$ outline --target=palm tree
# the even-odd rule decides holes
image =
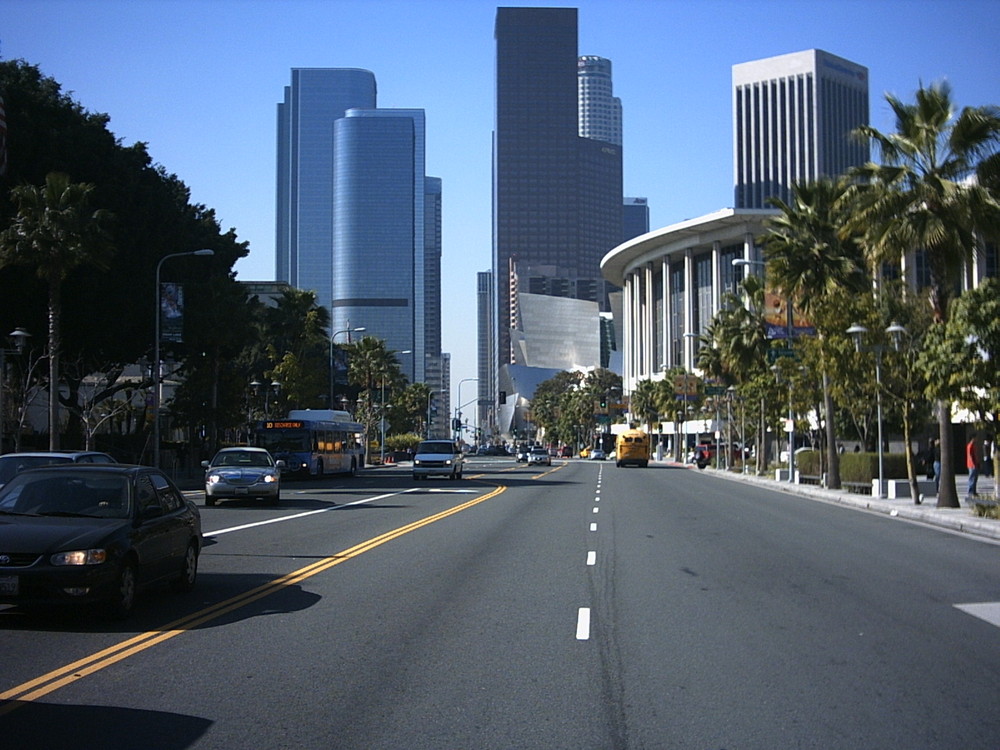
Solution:
[[[347,346],[349,359],[348,376],[350,383],[361,388],[358,420],[365,425],[366,435],[366,453],[372,435],[382,413],[382,400],[386,387],[391,391],[393,387],[402,383],[404,379],[394,353],[387,349],[385,341],[372,336],[365,336],[359,341]],[[376,397],[376,388],[379,392]]]
[[[858,135],[870,139],[881,155],[882,163],[869,163],[850,172],[860,181],[847,192],[854,211],[850,229],[863,233],[865,248],[870,264],[877,268],[883,263],[898,263],[906,253],[921,249],[925,254],[930,273],[929,299],[936,326],[947,323],[949,303],[963,269],[977,251],[979,235],[993,239],[1000,237],[1000,204],[989,188],[970,179],[981,165],[995,167],[995,153],[1000,143],[1000,111],[995,107],[965,107],[957,116],[948,83],[939,83],[917,90],[914,104],[907,104],[889,94],[886,98],[896,117],[896,133],[883,133],[868,125],[857,130]],[[941,477],[938,507],[959,507],[954,478],[950,401],[942,389],[931,386],[937,405],[941,452]],[[983,175],[996,177],[994,169]]]
[[[793,185],[790,205],[776,198],[770,201],[781,213],[765,222],[767,231],[765,235],[768,280],[796,308],[803,311],[816,326],[819,339],[826,432],[827,471],[828,487],[839,489],[841,485],[834,419],[834,404],[829,385],[828,357],[832,355],[823,344],[832,333],[835,337],[842,335],[842,331],[824,331],[819,323],[823,309],[833,295],[863,293],[867,284],[862,254],[854,236],[841,234],[845,220],[841,199],[847,186],[844,181],[821,178],[815,181]]]
[[[74,268],[88,264],[105,269],[113,250],[101,227],[111,216],[106,210],[91,210],[90,203],[95,186],[84,183],[71,183],[68,174],[54,172],[47,174],[45,186],[22,185],[11,189],[11,198],[18,208],[12,223],[0,236],[0,265],[15,264],[35,267],[37,276],[48,286],[49,450],[59,450],[59,368],[62,283]]]

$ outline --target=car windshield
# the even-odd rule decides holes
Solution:
[[[227,451],[218,453],[212,462],[212,466],[226,466],[239,467],[243,466],[268,467],[272,465],[269,454],[258,451]]]
[[[26,469],[61,463],[67,463],[71,461],[70,457],[60,456],[36,456],[8,455],[0,457],[0,485],[6,484],[17,474]]]
[[[69,516],[111,518],[128,518],[130,514],[130,501],[129,484],[127,478],[119,474],[96,472],[81,472],[70,470],[55,470],[20,474],[0,490],[0,513],[49,516]]]
[[[454,445],[446,441],[426,441],[419,444],[417,451],[418,454],[450,454],[454,452]]]

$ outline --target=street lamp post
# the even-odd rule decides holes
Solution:
[[[858,324],[853,324],[846,332],[853,338],[857,353],[870,352],[875,355],[877,419],[877,436],[878,444],[877,448],[878,464],[878,498],[883,500],[886,496],[886,489],[884,471],[883,416],[882,405],[882,389],[881,372],[882,356],[885,348],[881,343],[870,346],[864,346],[862,342],[864,336],[868,333],[868,329]],[[894,322],[886,330],[893,338],[895,345],[898,350],[900,336],[905,332],[905,328],[899,324]]]
[[[328,409],[334,409],[335,385],[334,355],[335,341],[335,337],[343,333],[348,333],[348,344],[350,344],[350,332],[358,333],[367,331],[365,327],[358,327],[350,328],[335,331],[330,335],[329,357],[329,367],[330,371],[329,390]]]
[[[3,453],[4,421],[5,412],[4,409],[4,393],[6,377],[6,368],[5,355],[10,354],[19,355],[23,352],[27,339],[32,335],[22,328],[18,327],[8,335],[9,338],[14,345],[14,349],[6,349],[0,346],[0,453]]]
[[[155,302],[154,315],[155,327],[152,375],[153,387],[153,405],[152,409],[153,423],[153,466],[160,467],[160,422],[159,415],[161,399],[160,336],[161,302],[160,275],[162,266],[165,261],[172,258],[187,256],[214,256],[214,249],[200,249],[193,251],[167,254],[158,261],[155,271]]]
[[[455,410],[455,417],[453,423],[453,432],[457,442],[461,436],[461,429],[460,425],[461,411],[463,404],[461,396],[462,385],[466,382],[478,382],[479,378],[466,378],[459,381],[457,389],[458,397],[458,403]]]
[[[265,420],[270,419],[269,410],[269,396],[272,391],[277,398],[283,384],[278,381],[273,381],[265,385],[265,384],[255,379],[250,384],[255,396],[260,396],[262,388],[264,399],[264,408],[263,415]]]

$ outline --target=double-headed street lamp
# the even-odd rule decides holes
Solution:
[[[153,361],[152,365],[153,399],[152,413],[153,419],[153,466],[159,467],[160,461],[160,424],[159,415],[161,399],[160,344],[161,296],[160,277],[161,267],[166,260],[173,258],[187,256],[214,256],[214,249],[200,249],[195,251],[167,254],[158,261],[155,271],[155,312],[154,317],[155,327]]]
[[[877,417],[877,436],[878,444],[877,448],[878,464],[878,498],[883,500],[886,496],[884,469],[883,427],[882,398],[881,365],[884,347],[881,343],[870,346],[864,346],[862,342],[864,336],[868,333],[868,329],[856,323],[845,331],[851,335],[857,352],[872,352],[875,356]],[[893,322],[885,331],[893,338],[894,346],[898,351],[900,338],[907,331],[900,323]]]
[[[26,339],[32,335],[22,328],[18,327],[7,336],[14,345],[14,349],[6,349],[0,346],[0,453],[3,453],[4,421],[5,412],[4,409],[4,393],[6,378],[6,370],[5,355],[9,354],[16,355],[20,355],[23,351],[26,344]]]
[[[254,379],[250,384],[254,397],[260,397],[263,388],[264,406],[263,416],[265,420],[270,419],[269,410],[269,399],[271,392],[277,397],[280,393],[282,383],[278,381],[272,381],[266,384]]]

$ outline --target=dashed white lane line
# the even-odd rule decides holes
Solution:
[[[597,523],[591,523],[590,526],[590,531],[592,532],[596,532],[597,530]]]
[[[959,604],[953,605],[958,609],[971,615],[987,622],[996,627],[1000,627],[1000,602],[987,602],[983,603],[975,603]]]
[[[593,513],[596,514],[599,512],[599,508],[598,507],[594,507],[596,508],[593,508]]]
[[[596,551],[588,551],[587,558],[587,566],[594,566],[596,563]]]
[[[588,640],[590,636],[590,608],[580,608],[578,611],[578,616],[576,632],[576,640]]]

